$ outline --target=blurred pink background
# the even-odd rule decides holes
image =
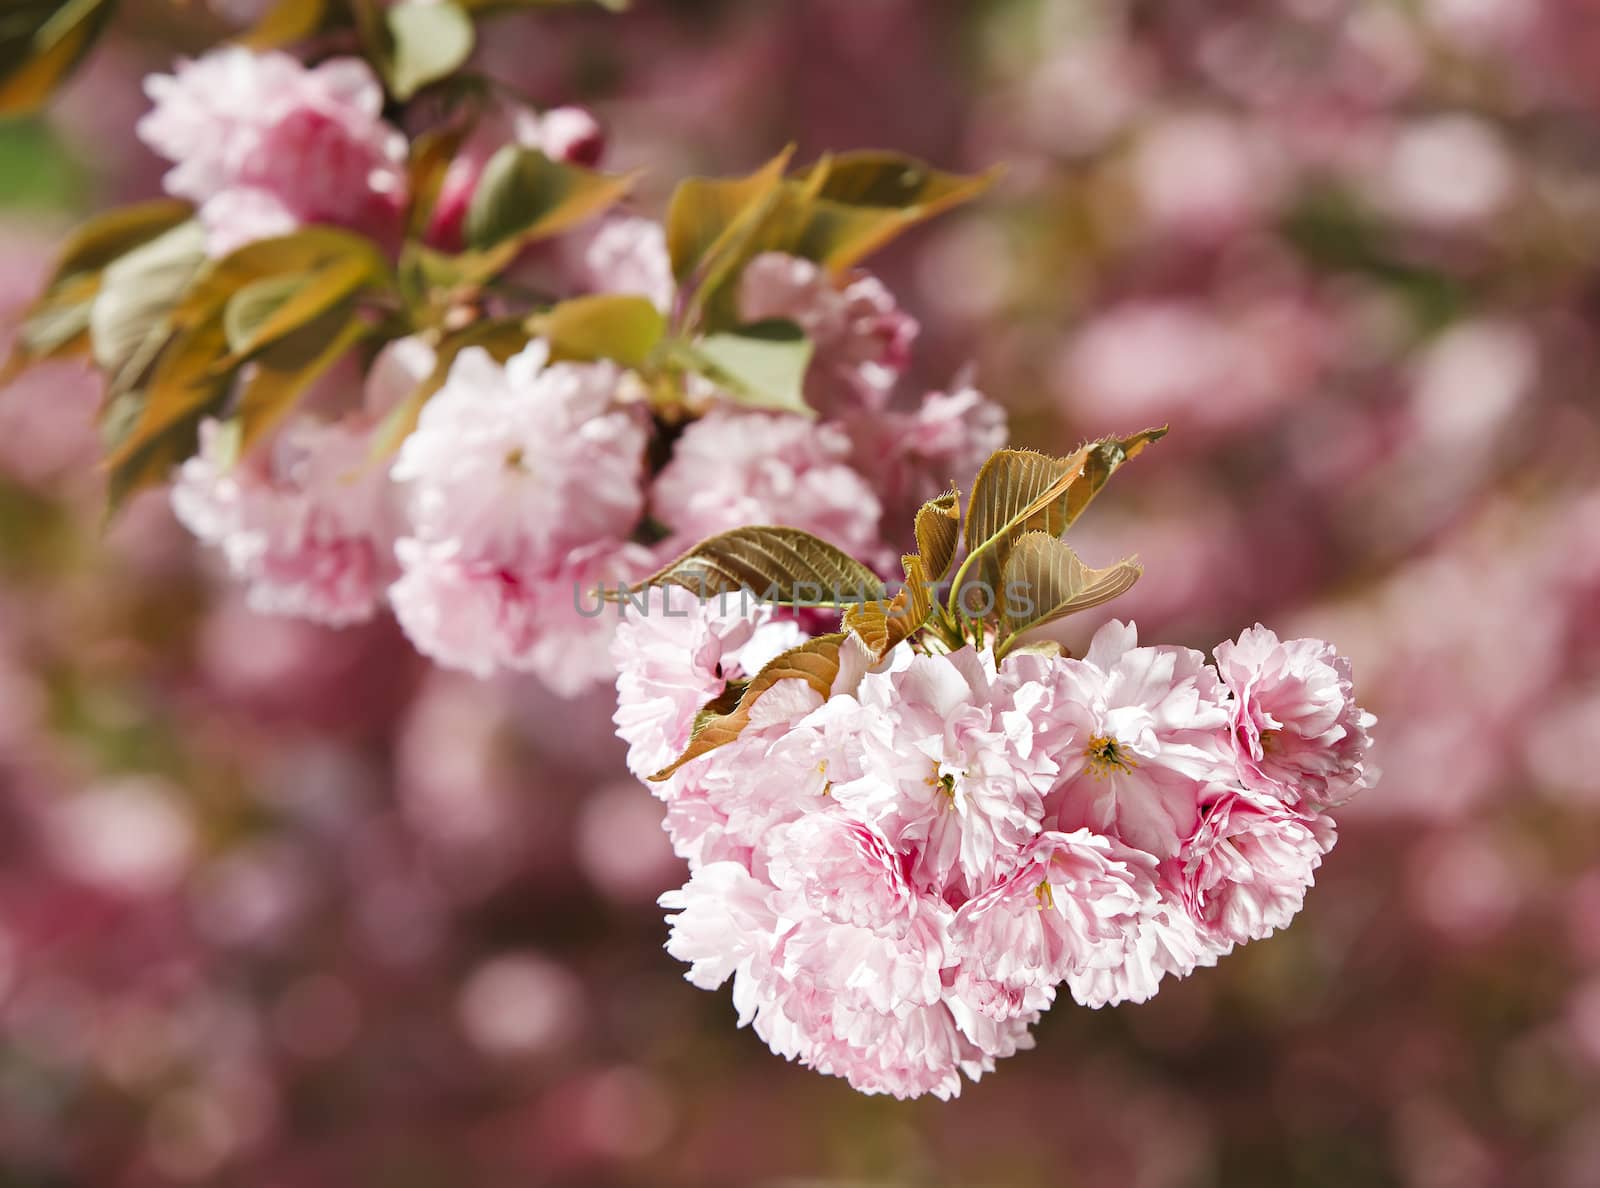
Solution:
[[[103,533],[88,370],[57,363],[0,392],[0,1185],[496,1186],[550,1184],[1047,1184],[1147,1188],[1600,1186],[1600,43],[1600,19],[1582,0],[1289,0],[1249,3],[895,0],[638,1],[625,17],[579,8],[506,17],[481,52],[483,66],[543,103],[585,102],[608,124],[615,165],[647,167],[647,209],[685,173],[747,170],[779,149],[895,148],[951,168],[1008,167],[989,198],[916,234],[875,263],[924,326],[918,357],[931,388],[973,360],[980,386],[1008,407],[1017,443],[1049,449],[1166,420],[1173,433],[1120,477],[1073,537],[1091,564],[1140,552],[1147,576],[1107,614],[1138,619],[1143,637],[1206,647],[1254,622],[1329,638],[1354,659],[1360,699],[1377,713],[1382,782],[1341,816],[1342,836],[1293,928],[1136,1005],[1095,1013],[1063,1003],[1037,1028],[1039,1044],[948,1104],[871,1099],[777,1058],[667,956],[656,894],[683,881],[653,799],[625,776],[604,696],[563,703],[530,681],[481,682],[430,668],[388,622],[340,633],[251,614],[152,493]],[[132,138],[140,75],[207,41],[208,14],[136,3],[45,119],[0,125],[0,321],[8,322],[44,278],[52,243],[77,215],[158,189],[159,167]]]

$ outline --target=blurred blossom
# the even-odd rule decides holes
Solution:
[[[1497,213],[1510,198],[1515,184],[1514,168],[1500,135],[1484,121],[1466,115],[1445,115],[1416,121],[1397,129],[1376,185],[1379,197],[1398,217],[1432,229],[1447,230],[1485,220]]]
[[[1321,327],[1311,311],[1286,300],[1263,302],[1227,318],[1196,303],[1171,301],[1131,303],[1108,311],[1081,328],[1063,359],[1059,379],[1068,404],[1089,433],[1103,433],[1114,425],[1172,422],[1181,436],[1191,439],[1257,419],[1305,391],[1321,355]]]
[[[1538,361],[1535,344],[1526,330],[1504,322],[1483,320],[1462,322],[1442,334],[1418,358],[1412,408],[1427,448],[1453,450],[1488,447],[1490,435],[1500,429],[1530,392],[1536,380]]]
[[[572,1089],[579,1137],[593,1152],[617,1158],[639,1159],[654,1152],[668,1138],[674,1123],[674,1112],[667,1088],[640,1069],[620,1067],[597,1073]]]
[[[198,870],[193,881],[191,909],[200,932],[219,946],[276,947],[290,939],[295,925],[305,919],[314,879],[308,855],[287,841],[265,839],[237,846]]]
[[[1271,143],[1237,121],[1213,112],[1188,112],[1171,117],[1144,130],[1135,148],[1132,164],[1133,182],[1145,216],[1160,231],[1202,237],[1236,232],[1273,208],[1282,187],[1282,166]]]
[[[496,956],[475,969],[463,984],[456,1005],[457,1018],[468,1039],[485,1054],[498,1060],[536,1056],[578,1041],[585,1011],[583,989],[578,979],[561,965],[531,953]]]
[[[97,785],[62,800],[48,810],[48,831],[57,861],[68,875],[116,894],[145,895],[169,889],[183,874],[194,845],[193,825],[178,801],[177,789],[155,778],[125,777]]]
[[[664,828],[664,808],[656,799],[638,796],[638,783],[630,781],[597,789],[584,800],[577,819],[575,843],[577,863],[594,886],[610,898],[629,903],[653,903],[661,888],[683,881],[682,863],[673,853]]]
[[[1525,877],[1518,868],[1517,855],[1508,852],[1505,843],[1483,833],[1465,833],[1455,837],[1441,836],[1420,848],[1413,860],[1411,875],[1415,910],[1427,923],[1457,941],[1473,943],[1485,942],[1510,923],[1517,911],[1524,893]]]

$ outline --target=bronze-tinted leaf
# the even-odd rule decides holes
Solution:
[[[653,782],[664,781],[685,764],[737,739],[749,722],[758,701],[780,681],[797,678],[825,699],[830,695],[841,670],[841,653],[851,637],[838,633],[816,637],[777,657],[766,665],[748,685],[731,711],[718,713],[715,701],[699,717],[686,749],[669,765],[648,778]]]
[[[844,153],[821,162],[814,168],[825,171],[808,218],[789,252],[823,263],[836,274],[842,274],[910,228],[984,193],[999,174],[996,169],[972,177],[945,173],[907,156],[878,152]]]
[[[284,236],[255,241],[210,264],[199,276],[173,315],[178,325],[192,325],[218,315],[241,289],[265,278],[297,275],[309,277],[331,270],[342,276],[346,268],[385,286],[392,285],[387,264],[375,244],[360,235],[330,227],[305,227]],[[297,310],[293,309],[272,322],[270,333],[291,330]],[[319,298],[307,301],[315,317]]]
[[[1067,458],[1056,458],[1026,450],[999,450],[980,469],[968,507],[965,532],[968,555],[957,576],[951,606],[959,609],[971,585],[985,586],[984,603],[997,606],[1003,592],[1000,577],[1008,551],[1023,533],[1038,531],[1057,538],[1072,524],[1122,462],[1138,454],[1147,445],[1165,435],[1165,426],[1120,439],[1108,438],[1082,447]]]
[[[190,442],[199,419],[218,410],[227,395],[233,379],[232,372],[218,372],[214,364],[226,354],[226,338],[220,309],[209,319],[178,329],[162,349],[142,390],[138,415],[122,439],[112,442],[107,464],[115,474],[123,473],[138,459],[165,456],[165,450],[155,448],[159,440],[176,433]],[[140,470],[140,483],[162,481],[164,475],[152,476]]]
[[[113,7],[111,0],[7,0],[4,11],[0,11],[0,115],[30,111],[40,106],[90,48],[110,17]]]
[[[465,230],[467,243],[479,252],[500,248],[513,250],[524,244],[559,233],[601,213],[622,198],[633,185],[634,175],[606,174],[550,159],[541,151],[508,144],[489,158],[469,206]],[[498,251],[495,258],[510,261],[504,251]]]
[[[839,276],[905,230],[979,194],[992,182],[992,173],[970,178],[943,173],[907,157],[878,152],[824,157],[795,178],[777,179],[788,159],[785,153],[748,178],[718,181],[696,178],[680,187],[672,205],[681,229],[675,237],[670,213],[668,231],[676,273],[686,292],[683,324],[720,331],[738,322],[737,284],[745,263],[764,252],[782,252],[819,262]]]
[[[766,601],[784,605],[823,606],[847,606],[886,597],[882,582],[870,569],[836,547],[808,533],[788,527],[754,526],[734,529],[706,539],[656,573],[633,586],[634,592],[655,585],[678,585],[704,598],[750,590]]]
[[[550,342],[553,358],[580,361],[609,359],[631,368],[643,368],[666,333],[666,317],[645,297],[623,294],[602,294],[563,301],[528,320],[529,330]]]
[[[239,39],[242,44],[257,50],[277,49],[308,39],[321,28],[329,7],[328,0],[277,0],[263,14],[249,31]]]
[[[960,492],[953,489],[925,503],[917,513],[914,521],[915,537],[927,580],[932,583],[942,581],[953,563],[959,546],[961,525]]]
[[[243,286],[226,301],[224,318],[230,354],[224,365],[235,365],[277,341],[321,319],[326,312],[341,305],[359,291],[381,282],[383,272],[366,252],[335,257],[316,270],[305,273],[289,273],[263,278]]]
[[[847,608],[842,615],[841,625],[860,639],[875,660],[883,658],[890,650],[916,633],[926,621],[932,609],[931,588],[921,558],[915,555],[906,555],[902,560],[906,575],[906,583],[893,599],[871,601]]]
[[[737,246],[758,227],[778,189],[793,152],[790,146],[749,176],[738,178],[687,178],[677,186],[670,201],[664,228],[675,280],[685,286],[695,276],[698,288],[713,288],[738,257]]]
[[[248,451],[291,410],[302,395],[371,331],[348,299],[268,345],[254,356],[245,376],[236,414],[240,453]]]
[[[1129,590],[1142,574],[1142,567],[1130,559],[1099,570],[1084,565],[1070,546],[1055,536],[1043,531],[1025,533],[1010,550],[1004,565],[1004,595],[1000,603],[1001,642],[996,654],[1004,656],[1023,632],[1048,624],[1074,613],[1101,605]]]
[[[1120,466],[1143,451],[1145,447],[1165,436],[1169,429],[1165,425],[1150,428],[1124,438],[1107,438],[1090,444],[1081,451],[1085,457],[1082,474],[1068,489],[1059,508],[1052,506],[1039,524],[1028,524],[1029,529],[1037,528],[1059,536],[1070,527]]]

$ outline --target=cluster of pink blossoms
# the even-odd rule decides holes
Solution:
[[[746,322],[781,317],[798,323],[815,345],[805,389],[820,418],[750,408],[702,381],[692,396],[697,414],[665,447],[638,375],[611,363],[549,363],[549,345],[537,339],[504,363],[477,347],[462,350],[390,464],[372,446],[385,417],[436,368],[436,352],[419,337],[391,341],[364,377],[333,371],[264,446],[230,466],[228,434],[215,421],[202,427],[201,452],[182,466],[172,499],[180,518],[199,538],[218,547],[256,608],[340,625],[366,619],[388,604],[418,649],[439,663],[486,677],[503,670],[532,672],[567,696],[610,680],[608,645],[616,617],[594,613],[593,589],[638,580],[701,538],[744,524],[779,524],[803,529],[890,570],[908,542],[887,535],[914,508],[1004,444],[1005,418],[998,406],[965,384],[902,409],[892,403],[918,327],[877,279],[859,272],[840,285],[813,262],[773,252],[750,261],[739,281],[739,312]],[[147,84],[158,106],[140,125],[144,139],[176,162],[167,188],[198,202],[213,252],[318,221],[360,229],[380,240],[404,204],[405,137],[379,120],[381,89],[364,62],[336,58],[308,70],[287,56],[222,49]],[[630,292],[668,312],[677,297],[662,224],[614,212],[539,255],[540,280],[562,296]],[[439,247],[458,246],[463,216],[497,135],[577,163],[592,163],[602,148],[598,126],[588,114],[571,108],[490,118],[446,176],[428,236]]]
[[[761,699],[739,739],[687,763],[654,787],[667,806],[667,831],[692,870],[687,885],[660,898],[673,913],[668,951],[690,964],[689,981],[712,990],[731,978],[738,1015],[777,1052],[874,1094],[950,1096],[1032,1040],[1029,1029],[1064,984],[1075,1001],[1091,1007],[1150,998],[1166,975],[1179,977],[1289,923],[1336,835],[1327,811],[1370,784],[1375,774],[1365,761],[1373,718],[1353,701],[1349,664],[1319,640],[1282,640],[1260,625],[1216,649],[1216,667],[1187,647],[1138,646],[1134,626],[1109,622],[1080,659],[1025,651],[997,663],[987,649],[925,655],[903,643],[877,665],[849,648],[827,699],[800,680],[781,681]],[[792,622],[742,614],[737,597],[701,603],[680,590],[658,591],[619,628],[617,727],[641,778],[670,764],[686,745],[697,709],[801,637]]]

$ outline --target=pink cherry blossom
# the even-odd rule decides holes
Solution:
[[[625,602],[611,651],[618,670],[618,707],[614,717],[618,735],[629,744],[629,769],[642,778],[670,763],[687,745],[693,720],[703,705],[721,695],[729,680],[755,675],[768,659],[803,641],[803,635],[792,621],[773,621],[770,608],[736,595],[700,600],[692,591],[673,587],[658,587],[645,592],[642,608]]]
[[[232,459],[234,436],[223,424],[210,419],[200,426],[200,451],[180,467],[170,496],[177,518],[202,541],[220,548],[233,575],[247,583],[249,604],[258,611],[304,617],[335,626],[367,620],[383,602],[384,588],[393,575],[392,543],[399,526],[399,499],[381,465],[372,460],[372,432],[400,391],[431,368],[431,352],[411,340],[401,340],[388,348],[369,376],[363,407],[328,421],[308,412],[296,414],[263,445],[239,460]]]
[[[335,57],[309,69],[287,54],[226,47],[179,65],[173,75],[150,75],[144,86],[155,107],[137,125],[140,138],[175,165],[164,178],[168,193],[198,202],[212,253],[219,256],[261,236],[279,234],[308,223],[332,223],[384,238],[395,230],[406,190],[404,136],[382,120],[383,88],[365,61]]]
[[[1067,834],[1051,832],[1038,835],[1022,851],[1023,866],[960,908],[951,935],[964,952],[962,978],[983,1012],[1003,1019],[1025,1007],[1041,1005],[1040,998],[1069,976],[1121,966],[1143,914],[1156,902],[1155,859],[1086,829]]]
[[[692,870],[688,885],[660,900],[673,914],[668,951],[690,963],[689,980],[708,989],[730,980],[741,1025],[750,1025],[774,1052],[876,1094],[949,1096],[1031,1041],[1029,1029],[1064,984],[1074,1001],[1093,1008],[1151,998],[1166,977],[1181,977],[1290,921],[1333,834],[1332,824],[1226,782],[1236,768],[1228,739],[1229,691],[1199,653],[1176,647],[1139,647],[1134,627],[1113,622],[1097,633],[1083,660],[1023,652],[997,668],[988,651],[920,652],[903,644],[871,668],[847,664],[825,698],[802,680],[780,681],[736,740],[701,755],[652,788],[667,802],[667,829]],[[657,624],[642,616],[619,636],[619,727],[650,764],[686,740],[698,700],[718,697],[756,635],[751,628],[697,603],[689,617]]]
[[[564,245],[566,266],[578,288],[589,292],[643,295],[664,312],[670,310],[675,299],[676,289],[663,226],[658,222],[634,215],[612,215],[574,234]]]
[[[1163,879],[1158,885],[1158,902],[1144,911],[1128,938],[1122,961],[1114,965],[1088,968],[1068,975],[1066,982],[1074,1002],[1095,1009],[1126,1002],[1141,1003],[1155,996],[1165,976],[1186,977],[1198,967],[1214,965],[1224,949],[1205,935],[1185,908],[1175,890]]]
[[[893,296],[876,277],[861,272],[842,286],[836,286],[829,274],[810,260],[769,251],[748,262],[740,277],[739,309],[746,322],[783,318],[799,325],[815,345],[815,354],[807,380],[808,403],[826,415],[853,408],[882,409],[898,376],[907,368],[918,324],[898,308]]]
[[[537,671],[555,687],[577,690],[608,676],[607,643],[614,621],[589,613],[596,584],[629,583],[649,572],[654,558],[646,548],[628,543],[644,504],[641,483],[646,431],[639,411],[618,398],[622,374],[612,364],[547,364],[548,348],[537,340],[502,366],[477,347],[462,352],[398,454],[390,474],[409,488],[408,532],[395,545],[402,573],[390,594],[397,614],[414,644],[440,662],[487,676],[499,667]]]
[[[631,535],[644,505],[641,481],[646,432],[639,410],[618,400],[622,374],[612,363],[548,364],[548,345],[537,339],[503,365],[481,348],[467,348],[456,359],[445,383],[423,408],[416,430],[403,443],[391,470],[396,481],[411,483],[411,533],[424,541],[453,541],[468,556],[546,566],[572,548],[600,540],[621,540]]]
[[[657,477],[650,496],[654,515],[672,530],[674,546],[686,547],[705,537],[743,525],[783,525],[803,529],[853,554],[870,554],[877,548],[880,503],[865,479],[849,464],[850,440],[838,426],[815,423],[798,416],[717,410],[689,425],[675,444],[672,458]]]
[[[961,382],[948,392],[928,392],[915,410],[890,409],[854,415],[842,422],[853,441],[853,464],[870,481],[883,506],[882,522],[886,531],[902,528],[909,531],[919,506],[975,474],[993,452],[1004,447],[1008,433],[1005,410],[969,384]],[[910,540],[889,540],[890,563],[910,544]]]
[[[1233,642],[1220,644],[1215,651],[1220,677],[1233,694],[1230,725],[1238,750],[1241,773],[1250,786],[1290,804],[1314,811],[1341,804],[1374,781],[1377,773],[1368,769],[1369,731],[1377,719],[1354,703],[1350,661],[1338,656],[1331,645],[1316,639],[1280,640],[1274,632],[1258,624]]]
[[[1048,801],[1046,820],[1062,831],[1087,826],[1163,858],[1172,857],[1198,824],[1201,785],[1232,765],[1221,734],[1228,721],[1227,692],[1200,652],[1173,646],[1138,647],[1136,628],[1114,621],[1098,630],[1083,660],[1022,654],[1007,662],[1011,680],[1034,680],[1049,690],[1048,704],[1039,711],[1048,725],[1046,747],[1060,768],[1061,776]]]
[[[900,849],[917,853],[913,875],[919,886],[940,895],[952,888],[971,895],[1016,866],[1019,848],[1039,831],[1044,811],[1043,795],[1054,783],[1056,764],[1034,749],[1032,728],[1022,716],[1007,717],[989,696],[993,661],[970,648],[944,656],[914,656],[901,668],[864,677],[858,692],[860,776],[834,784],[832,795],[843,806],[875,824]]]
[[[1320,860],[1334,845],[1334,824],[1325,816],[1309,819],[1297,816],[1272,800],[1241,791],[1228,791],[1207,805],[1203,822],[1193,838],[1186,840],[1179,858],[1184,903],[1191,914],[1217,942],[1231,946],[1264,937],[1287,925],[1299,910]]]

